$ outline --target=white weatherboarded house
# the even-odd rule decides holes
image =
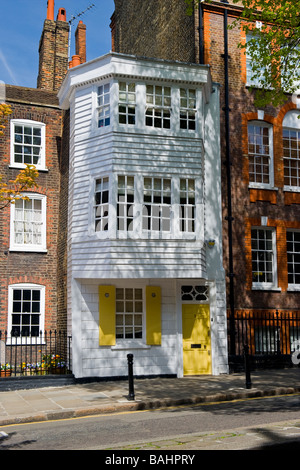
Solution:
[[[139,376],[177,376],[228,373],[225,291],[225,278],[222,263],[222,241],[219,121],[219,87],[212,83],[208,66],[141,58],[121,54],[112,53],[70,69],[59,93],[61,108],[70,109],[70,148],[68,254],[68,319],[73,338],[73,370],[75,377],[125,377],[128,372],[127,353],[134,354],[134,375]]]

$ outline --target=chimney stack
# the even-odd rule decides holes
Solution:
[[[66,18],[66,11],[63,7],[59,9],[56,22],[54,19],[54,12],[55,0],[48,0],[47,7],[47,18],[44,22],[44,26],[39,45],[39,72],[37,82],[37,88],[52,91],[58,91],[67,72],[68,68],[68,52],[69,24]]]
[[[81,20],[80,20],[75,33],[75,54],[79,56],[80,58],[80,63],[85,63],[86,61],[86,24],[85,26]]]

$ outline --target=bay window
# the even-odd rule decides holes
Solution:
[[[103,176],[95,179],[94,186],[93,225],[93,232],[106,237],[112,238],[120,236],[122,238],[130,236],[141,238],[148,238],[151,234],[155,238],[162,235],[168,238],[196,238],[196,224],[200,227],[201,221],[196,219],[202,216],[196,207],[201,205],[200,188],[196,189],[196,178],[182,178],[175,176],[169,178],[136,174],[137,175],[119,175]]]

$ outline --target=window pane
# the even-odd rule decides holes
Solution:
[[[127,289],[117,288],[116,291],[116,311],[118,312],[116,315],[116,337],[119,339],[127,339],[142,338],[143,314],[143,302],[142,289],[126,288]]]

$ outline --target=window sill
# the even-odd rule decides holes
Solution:
[[[252,290],[257,291],[268,291],[277,292],[281,292],[282,289],[280,287],[272,286],[266,286],[260,285],[262,286],[257,285],[257,286],[252,285]]]
[[[287,291],[290,292],[300,292],[300,285],[296,285],[298,286],[288,286]]]
[[[121,342],[111,347],[111,350],[120,350],[145,349],[149,349],[152,347],[150,346],[145,344],[145,343],[137,341],[121,341]]]
[[[24,164],[12,164],[8,166],[11,169],[15,169],[22,170],[26,168],[26,165]],[[37,165],[33,165],[38,172],[49,172],[49,170],[48,169],[44,167],[40,167]]]
[[[9,252],[14,252],[31,253],[38,253],[47,254],[48,252],[48,250],[46,249],[42,249],[31,247],[33,248],[25,247],[27,248],[21,247],[14,247],[16,248],[11,248],[10,247]]]
[[[278,188],[271,185],[268,185],[249,183],[249,187],[247,187],[251,190],[252,189],[261,190],[274,191],[278,191]]]
[[[287,192],[291,192],[300,193],[300,187],[284,186],[283,191]]]

